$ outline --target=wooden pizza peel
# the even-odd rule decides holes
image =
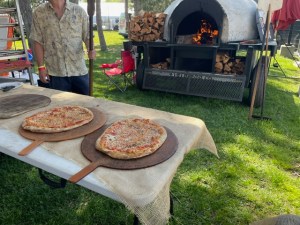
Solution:
[[[0,119],[5,119],[13,117],[33,110],[39,108],[44,107],[50,104],[51,100],[49,97],[43,95],[31,94],[15,94],[17,95],[13,95],[2,97],[0,99]]]
[[[125,160],[113,158],[97,150],[95,146],[96,141],[105,130],[109,126],[105,126],[100,129],[86,136],[82,142],[81,147],[81,152],[91,163],[87,166],[71,177],[69,179],[70,182],[75,183],[79,181],[100,166],[115,169],[125,170],[129,170],[145,168],[153,166],[163,162],[170,158],[176,151],[178,147],[178,140],[174,133],[169,129],[165,127],[167,134],[167,139],[159,149],[152,154],[141,158]]]
[[[30,153],[31,151],[44,142],[54,142],[68,140],[78,138],[84,136],[93,132],[101,127],[105,124],[106,120],[106,115],[102,112],[98,110],[93,108],[89,108],[93,113],[94,117],[92,121],[80,127],[67,131],[55,133],[38,133],[29,131],[24,129],[20,126],[19,131],[20,134],[24,137],[28,139],[33,140],[33,142],[18,153],[18,155],[23,156],[24,156]]]

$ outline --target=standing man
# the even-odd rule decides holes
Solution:
[[[33,13],[33,22],[30,37],[34,42],[34,53],[38,66],[40,82],[49,83],[50,88],[87,95],[89,94],[89,79],[88,70],[85,63],[83,45],[84,42],[89,53],[88,54],[89,59],[94,59],[96,54],[95,50],[89,50],[88,14],[80,7],[76,4],[69,2],[69,0],[49,0],[49,1],[37,7]]]

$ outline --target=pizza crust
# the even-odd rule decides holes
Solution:
[[[25,118],[22,124],[22,129],[28,130],[32,132],[43,133],[54,133],[66,131],[79,127],[88,123],[93,120],[94,116],[92,111],[86,108],[79,106],[60,106],[45,111],[39,112],[31,116]]]
[[[140,158],[151,154],[158,150],[160,146],[164,143],[167,137],[167,132],[164,127],[148,119],[133,118],[135,119],[127,119],[115,122],[111,126],[107,128],[104,132],[97,140],[95,145],[96,149],[108,155],[113,158],[120,159],[129,159]]]

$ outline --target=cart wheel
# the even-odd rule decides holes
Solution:
[[[145,67],[144,62],[142,59],[139,64],[138,63],[136,78],[136,83],[137,87],[141,90],[143,90],[143,85],[144,73]]]
[[[256,108],[260,107],[264,97],[263,93],[264,85],[264,63],[262,63],[262,65],[260,69],[260,75],[257,88],[254,104],[255,109]],[[249,105],[251,104],[251,100],[253,95],[255,83],[257,78],[258,70],[258,63],[254,69],[252,78],[251,85],[249,92]]]

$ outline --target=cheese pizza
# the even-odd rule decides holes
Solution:
[[[61,106],[50,109],[45,111],[39,112],[31,116],[25,118],[22,124],[22,128],[33,132],[46,133],[54,133],[58,132],[67,131],[81,126],[90,122],[94,117],[93,113],[89,109],[79,106],[75,106],[69,105],[67,106]]]
[[[113,158],[120,159],[131,159],[143,157],[153,153],[164,143],[167,137],[167,132],[164,127],[155,122],[148,119],[135,118],[131,118],[118,121],[114,123],[104,131],[104,132],[97,140],[95,145],[96,149],[108,155]]]

